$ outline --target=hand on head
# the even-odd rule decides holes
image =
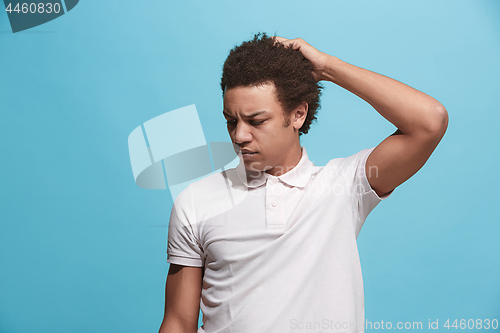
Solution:
[[[316,80],[319,81],[324,80],[323,74],[329,55],[325,53],[321,52],[309,44],[301,38],[291,39],[287,39],[282,37],[274,36],[273,37],[276,41],[281,43],[286,46],[290,46],[294,49],[301,51],[305,58],[312,62],[314,67],[313,74]]]

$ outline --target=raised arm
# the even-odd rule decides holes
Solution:
[[[170,266],[167,278],[165,292],[165,311],[164,318],[158,333],[196,333],[198,329],[199,306],[201,297],[203,268],[199,267],[190,267],[170,264]]]
[[[380,196],[388,193],[416,173],[425,163],[445,133],[448,122],[448,114],[443,105],[433,98],[396,80],[347,63],[335,57],[319,51],[301,39],[288,40],[277,36],[278,41],[300,50],[314,65],[314,75],[317,80],[325,80],[330,81],[350,91],[366,101],[386,119],[399,129],[379,144],[369,156],[366,165],[366,173],[371,186]]]

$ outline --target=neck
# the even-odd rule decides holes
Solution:
[[[294,168],[299,162],[302,156],[302,151],[298,140],[297,143],[289,150],[289,154],[284,158],[283,162],[279,165],[270,169],[266,170],[266,172],[274,176],[280,176],[288,172]]]

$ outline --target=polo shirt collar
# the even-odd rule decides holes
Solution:
[[[293,187],[305,187],[307,184],[312,174],[314,164],[309,160],[305,147],[301,147],[302,155],[298,164],[291,170],[280,176],[274,177]],[[240,162],[236,169],[237,174],[244,185],[250,188],[255,188],[261,186],[266,183],[267,179],[275,176],[273,176],[265,172],[251,171],[246,170],[243,162],[241,159]]]
[[[305,147],[301,147],[302,151],[302,155],[300,160],[298,164],[291,170],[282,175],[277,177],[279,179],[283,182],[291,186],[296,187],[305,187],[309,181],[311,177],[313,169],[313,164],[308,157]]]

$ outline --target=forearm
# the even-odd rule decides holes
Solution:
[[[370,104],[385,118],[396,126],[403,134],[416,135],[423,133],[440,133],[446,126],[447,116],[445,108],[435,99],[411,87],[393,79],[347,63],[333,56],[328,56],[321,79],[330,81],[350,91]]]

